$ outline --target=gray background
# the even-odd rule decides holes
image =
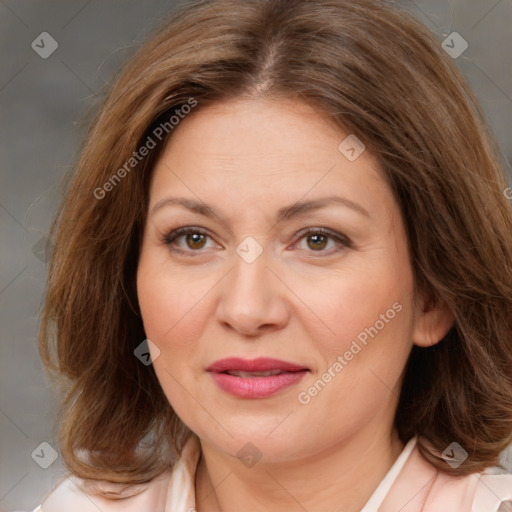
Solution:
[[[47,442],[58,451],[54,421],[56,406],[37,352],[36,341],[37,320],[45,278],[44,238],[61,192],[60,179],[72,164],[85,129],[80,121],[93,103],[96,95],[119,67],[172,9],[176,2],[163,0],[144,2],[140,0],[66,1],[2,0],[0,4],[0,158],[1,165],[0,206],[0,234],[2,243],[0,277],[1,356],[0,361],[0,511],[31,510],[64,474],[60,457],[47,469],[41,468],[30,455],[43,442]],[[426,0],[403,3],[443,40],[453,31],[460,33],[470,46],[456,61],[472,86],[501,143],[508,180],[511,185],[512,125],[512,77],[511,68],[512,32],[512,0]],[[58,49],[49,57],[43,60],[30,45],[43,32],[48,32],[58,43]],[[49,451],[46,447],[40,460],[48,463]]]

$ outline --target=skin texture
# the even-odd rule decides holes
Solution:
[[[351,163],[337,148],[348,135],[304,102],[245,98],[204,107],[192,113],[180,123],[156,165],[151,181],[149,210],[138,267],[137,286],[146,335],[161,350],[153,365],[169,402],[185,424],[201,438],[202,453],[196,477],[197,511],[231,511],[360,510],[403,448],[392,426],[404,368],[413,343],[424,346],[439,342],[454,321],[447,308],[429,306],[416,296],[404,227],[397,205],[368,150]],[[214,361],[228,357],[271,357],[303,365],[311,370],[300,382],[266,399],[236,398],[219,389],[206,369]],[[312,386],[350,347],[364,329],[375,324],[397,302],[401,309],[308,403],[300,403],[297,396]],[[276,223],[277,210],[298,202],[334,195],[343,197],[366,209],[368,216],[342,204],[334,204]],[[219,212],[223,219],[209,218],[174,204],[153,210],[156,204],[172,195],[206,203]],[[248,235],[254,238],[264,251],[253,263],[247,263],[235,250]],[[203,229],[208,237],[178,237],[169,246],[163,241],[172,230],[185,226]],[[236,453],[250,441],[262,456],[254,467],[246,467]],[[349,247],[330,237],[300,234],[304,229],[321,227],[350,239]]]

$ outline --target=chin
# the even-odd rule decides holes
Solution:
[[[275,463],[287,461],[309,452],[308,444],[303,437],[308,427],[301,428],[290,425],[285,428],[283,424],[279,424],[282,418],[278,422],[274,417],[255,419],[247,417],[229,421],[218,418],[219,422],[223,425],[226,431],[220,428],[211,431],[211,423],[205,428],[192,429],[200,439],[214,446],[217,450],[242,460],[246,456],[250,458],[257,458],[265,463]],[[309,448],[314,451],[313,447]]]

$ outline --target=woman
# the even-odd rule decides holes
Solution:
[[[504,512],[512,503],[512,475],[488,473],[512,439],[512,212],[505,195],[506,185],[486,123],[470,90],[434,36],[395,7],[377,0],[263,1],[220,0],[184,6],[162,30],[138,52],[113,86],[93,126],[55,223],[55,245],[41,330],[41,348],[45,364],[65,381],[60,446],[71,475],[47,496],[38,510],[204,512],[289,510]]]

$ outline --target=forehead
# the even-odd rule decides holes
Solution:
[[[314,150],[321,150],[322,156],[326,153],[335,154],[343,132],[325,115],[321,115],[317,109],[303,101],[288,99],[284,100],[270,99],[239,99],[217,103],[203,107],[199,106],[180,122],[169,141],[167,149],[176,155],[181,152],[179,146],[193,144],[195,154],[206,154],[220,157],[229,155],[235,158],[248,160],[254,158],[270,161],[277,156],[287,156],[291,159],[294,154],[297,160],[306,153],[310,159],[314,156]]]
[[[383,194],[389,196],[374,158],[365,150],[352,162],[346,155],[344,142],[350,134],[340,128],[331,120],[309,104],[296,100],[243,99],[234,101],[227,101],[198,108],[183,119],[175,129],[154,169],[150,201],[152,205],[161,200],[171,191],[199,199],[216,197],[218,204],[244,206],[278,205],[338,193],[369,205],[376,201],[385,202],[392,199],[379,197]]]

